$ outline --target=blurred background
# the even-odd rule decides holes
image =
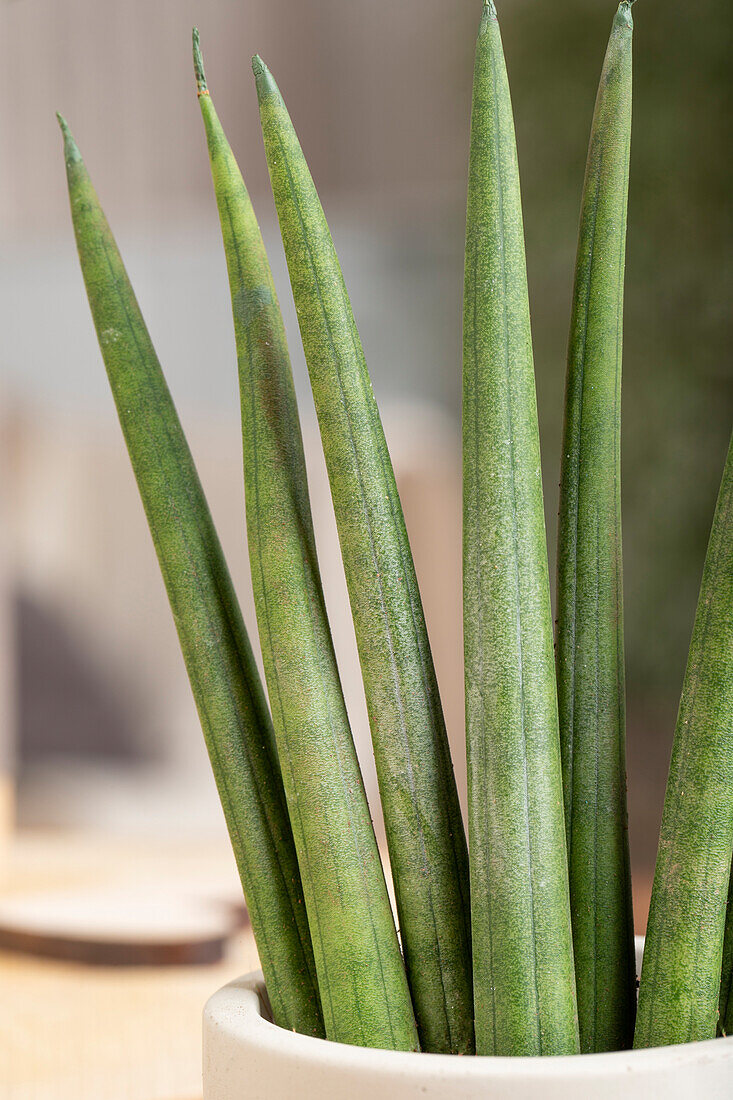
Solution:
[[[370,793],[375,790],[367,724],[329,497],[263,156],[249,57],[261,52],[283,90],[329,216],[386,426],[415,553],[459,777],[464,784],[460,580],[460,384],[462,261],[472,60],[480,0],[249,0],[11,0],[0,7],[3,50],[0,143],[0,763],[5,772],[1,812],[20,837],[46,838],[49,853],[91,837],[129,846],[149,853],[154,842],[219,854],[226,889],[237,890],[222,821],[166,600],[96,344],[73,243],[55,109],[63,111],[81,147],[126,261],[194,451],[252,634],[256,638],[244,536],[237,379],[225,267],[190,59],[190,26],[199,25],[210,87],[257,208],[285,310],[303,417],[323,572],[354,728]],[[630,815],[638,926],[643,927],[674,722],[708,533],[733,414],[731,295],[731,6],[723,0],[643,0],[635,9],[635,97],[627,269],[623,415],[623,497]],[[522,177],[551,570],[553,566],[565,356],[580,194],[593,103],[614,6],[613,0],[505,0],[500,13],[513,94]]]

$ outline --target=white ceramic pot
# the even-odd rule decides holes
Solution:
[[[267,1019],[262,974],[258,972],[232,982],[214,994],[204,1009],[204,1100],[439,1100],[638,1100],[733,1100],[733,1037],[646,1050],[567,1057],[513,1058],[457,1057],[364,1049],[307,1037],[278,1028]],[[639,966],[643,941],[637,940],[637,962]]]

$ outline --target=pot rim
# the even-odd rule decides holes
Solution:
[[[458,1070],[462,1079],[485,1079],[488,1075],[495,1081],[520,1076],[524,1079],[551,1080],[555,1078],[595,1079],[604,1074],[620,1075],[632,1070],[636,1076],[669,1066],[684,1067],[730,1061],[733,1074],[733,1036],[669,1046],[577,1055],[543,1056],[460,1056],[422,1052],[396,1051],[359,1047],[288,1031],[268,1020],[269,1008],[262,971],[255,971],[226,984],[208,1000],[204,1012],[207,1025],[226,1032],[234,1042],[244,1037],[263,1051],[281,1057],[285,1051],[302,1063],[355,1070],[372,1068],[377,1055],[381,1066],[396,1073],[413,1074],[418,1068],[448,1079]],[[637,957],[644,940],[637,936]]]

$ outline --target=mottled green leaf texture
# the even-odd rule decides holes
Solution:
[[[314,962],[296,856],[269,714],[241,614],[196,470],[158,360],[114,240],[74,140],[62,120],[72,217],[83,275],[100,346],[166,587],[233,845],[275,1019],[281,1026],[313,1035],[323,1035]]]
[[[473,1049],[467,855],[457,793],[419,592],[394,475],[343,277],[319,198],[281,95],[265,64],[255,57],[254,66],[268,164],[329,475],[364,682],[393,873],[401,935],[422,1049],[466,1054]]]
[[[570,884],[581,1050],[587,1052],[621,1049],[632,1046],[636,1003],[635,964],[626,800],[625,715],[620,477],[620,425],[624,271],[631,125],[632,23],[629,3],[622,2],[614,19],[595,106],[583,195],[568,359],[557,556],[557,676]]]
[[[493,3],[486,3],[476,49],[470,149],[464,308],[463,432],[464,478],[464,631],[472,924],[476,1044],[479,1054],[513,1055],[572,1054],[579,1050],[562,795],[562,783],[546,539],[519,178],[511,103],[500,32]]]
[[[733,873],[730,878],[721,973],[718,1030],[719,1034],[729,1036],[733,1035]]]
[[[640,986],[634,1046],[645,1047],[712,1039],[717,1029],[727,899],[733,852],[733,439],[726,462],[706,557],[676,729],[666,793]]]
[[[240,379],[247,526],[253,586],[268,690],[311,932],[327,1037],[341,1042],[394,1049],[417,1049],[418,1041],[410,994],[342,691],[322,592],[309,501],[301,433],[285,333],[265,249],[249,196],[206,86],[197,35],[193,36],[200,106],[203,115],[230,282]]]

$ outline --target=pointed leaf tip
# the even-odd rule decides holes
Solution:
[[[498,19],[497,12],[494,0],[483,0],[482,13],[479,28],[479,37],[483,36],[488,31],[489,27],[498,24]]]
[[[616,14],[615,21],[617,25],[633,28],[633,23],[632,6],[636,0],[621,0]]]
[[[66,164],[69,165],[73,163],[81,162],[82,158],[73,136],[65,119],[60,112],[56,112],[56,116],[64,139],[64,149]]]
[[[268,68],[259,55],[254,55],[252,59],[252,67],[255,79],[258,97],[261,101],[267,95],[278,93],[278,88]]]
[[[208,91],[200,43],[200,37],[198,28],[194,27],[192,33],[193,61],[195,75],[198,95],[209,95]]]

